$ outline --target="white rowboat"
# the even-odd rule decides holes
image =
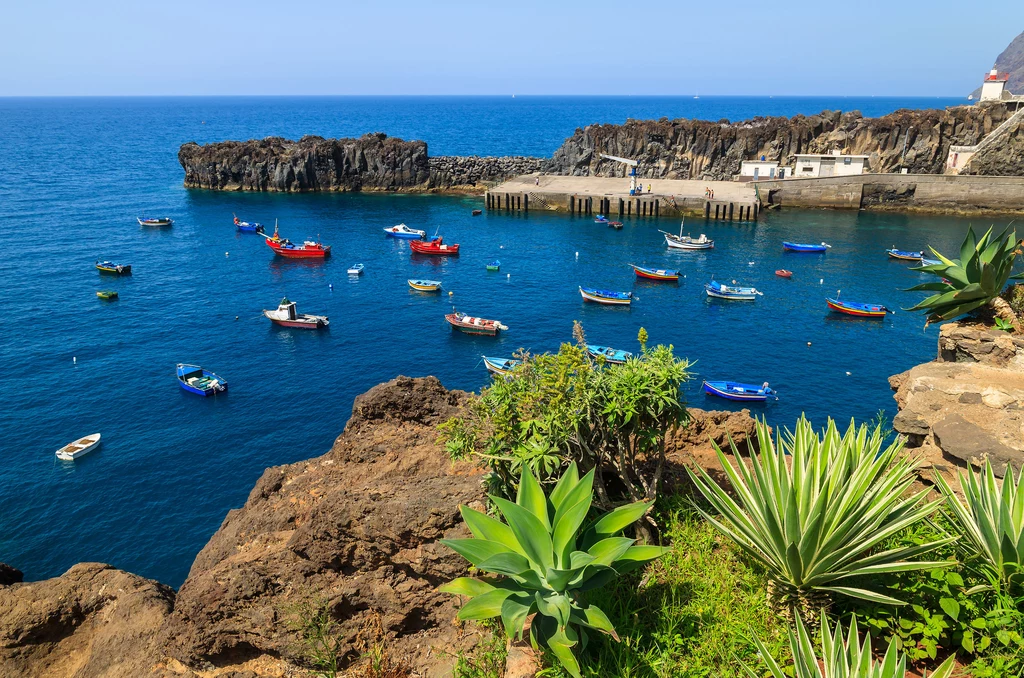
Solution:
[[[81,438],[61,448],[56,451],[56,458],[63,460],[72,461],[86,454],[100,445],[101,433],[96,433]]]

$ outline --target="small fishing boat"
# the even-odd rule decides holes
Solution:
[[[679,281],[679,272],[675,270],[659,269],[654,269],[630,264],[634,271],[637,277],[654,280],[665,281]]]
[[[705,393],[729,400],[763,402],[770,398],[776,400],[778,399],[776,391],[770,387],[767,381],[760,386],[730,381],[712,381],[704,380],[703,389]]]
[[[840,301],[837,294],[836,299],[826,298],[827,304],[830,310],[858,317],[867,318],[884,318],[887,314],[893,312],[882,305],[876,304]]]
[[[318,241],[307,240],[301,245],[295,245],[287,239],[282,239],[279,235],[277,222],[275,220],[275,229],[273,235],[266,238],[266,244],[279,256],[287,258],[300,258],[304,259],[315,258],[324,258],[330,255],[331,247],[324,245]]]
[[[714,280],[705,285],[706,294],[710,297],[732,300],[755,300],[757,296],[761,296],[764,294],[752,287],[748,287],[724,285]]]
[[[942,265],[943,262],[939,260],[926,258],[921,258],[921,265],[924,266]]]
[[[509,358],[499,358],[483,356],[483,361],[486,368],[490,373],[497,375],[505,375],[510,373],[512,369],[521,364],[522,361]]]
[[[788,278],[792,278],[793,272],[785,269],[780,269],[775,271],[775,275],[779,277]]]
[[[307,329],[317,329],[329,326],[329,320],[327,316],[306,314],[298,314],[296,310],[296,303],[284,297],[276,310],[263,310],[264,316],[271,320],[273,324],[285,327]]]
[[[215,374],[195,365],[185,364],[177,364],[177,378],[183,390],[206,397],[212,394],[227,391],[228,383]]]
[[[605,215],[599,214],[595,216],[594,222],[597,223],[608,223],[608,219]]]
[[[430,292],[439,291],[442,285],[441,281],[426,280],[420,279],[408,279],[408,286],[415,290],[425,292]]]
[[[96,292],[97,297],[104,300],[112,300],[118,298],[118,292],[111,290],[103,290]]]
[[[606,362],[613,364],[622,364],[634,356],[629,352],[604,346],[591,345],[587,344],[586,348],[589,355],[594,358],[604,358]]]
[[[786,251],[810,253],[822,253],[827,251],[831,246],[824,242],[817,244],[812,244],[788,242],[783,242],[783,249]]]
[[[118,264],[108,261],[102,261],[95,264],[96,269],[103,273],[119,275],[129,275],[132,271],[131,265],[126,265]]]
[[[917,252],[899,250],[894,247],[886,250],[887,253],[890,258],[898,260],[913,261],[922,261],[924,257],[924,251],[915,251]]]
[[[357,263],[347,268],[347,273],[350,275],[360,275],[363,271],[365,267],[363,263]]]
[[[584,300],[603,304],[616,305],[629,305],[633,298],[633,292],[619,292],[579,287],[579,290]]]
[[[101,433],[95,433],[81,438],[57,450],[55,454],[58,459],[68,461],[72,461],[94,450],[99,446],[101,439]]]
[[[472,211],[472,216],[479,216],[482,214],[482,210],[480,209],[475,209],[473,210]]]
[[[138,223],[142,226],[169,226],[173,225],[173,220],[167,217],[159,218],[149,218],[137,217]]]
[[[442,237],[435,237],[428,241],[418,241],[414,240],[410,242],[410,247],[412,252],[420,254],[437,255],[457,255],[459,252],[460,244],[455,244],[449,245],[444,243]]]
[[[615,221],[609,221],[608,226],[616,230],[621,230],[623,227],[623,222]]]
[[[390,237],[402,239],[406,239],[415,240],[425,238],[425,231],[409,228],[403,223],[382,230]]]
[[[452,313],[444,315],[447,322],[455,329],[467,334],[491,336],[496,336],[500,330],[508,330],[507,326],[503,325],[500,321],[474,317],[459,312],[453,311]]]
[[[500,261],[496,260],[489,262],[486,266],[486,271],[500,271]]]
[[[261,224],[253,222],[253,223],[242,221],[240,221],[236,215],[233,215],[234,221],[237,231],[242,232],[264,234],[264,228]]]

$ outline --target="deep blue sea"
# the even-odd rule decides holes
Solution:
[[[396,375],[437,375],[449,388],[478,389],[488,380],[480,355],[508,356],[521,347],[537,352],[557,349],[579,318],[592,342],[635,350],[638,328],[696,362],[687,400],[700,408],[728,407],[699,393],[701,377],[772,382],[782,399],[761,410],[774,424],[790,424],[803,412],[820,424],[827,417],[869,419],[880,409],[895,413],[887,378],[935,355],[936,329],[923,330],[923,317],[901,311],[883,321],[857,321],[827,314],[823,298],[841,288],[843,297],[908,308],[918,296],[900,291],[922,278],[885,256],[884,249],[958,246],[968,222],[956,218],[817,211],[772,211],[755,224],[687,222],[688,229],[717,239],[709,253],[669,253],[658,231],[679,228],[673,220],[634,219],[618,232],[582,218],[547,214],[470,216],[483,202],[476,197],[234,194],[185,190],[176,156],[180,143],[281,135],[349,136],[374,131],[427,141],[432,154],[549,154],[580,125],[637,118],[696,116],[712,119],[859,109],[866,115],[959,103],[951,99],[557,97],[477,98],[299,98],[0,99],[0,232],[5,247],[0,362],[0,560],[24,569],[29,580],[55,576],[79,560],[101,561],[179,586],[196,555],[230,509],[241,505],[264,468],[323,454],[342,430],[356,395]],[[274,224],[292,241],[319,234],[335,250],[326,264],[277,261],[260,237],[235,233],[231,216]],[[445,260],[412,258],[405,243],[384,238],[381,228],[402,222],[463,245],[462,256]],[[228,394],[207,400],[181,392],[173,375],[176,362],[199,363],[229,380]],[[301,311],[330,315],[330,330],[314,332],[273,328],[260,314],[287,294]],[[442,318],[452,302],[469,313],[500,319],[511,328],[498,339],[453,334]],[[711,276],[756,285],[765,295],[752,304],[709,301],[701,287]],[[635,291],[639,299],[628,309],[583,305],[577,285]],[[102,449],[74,463],[55,462],[53,450],[81,435],[103,433]],[[678,285],[636,282],[628,263],[680,268],[686,276]],[[102,279],[92,265],[102,257],[133,264],[132,277]],[[827,255],[783,254],[782,240],[831,243]],[[439,278],[452,296],[412,293],[406,279]],[[173,229],[142,229],[134,219],[140,214],[173,216]],[[367,266],[361,278],[349,279],[344,269],[358,260]],[[116,288],[120,300],[100,302],[95,291]],[[485,272],[486,261],[501,259],[501,273]],[[795,271],[792,281],[773,276],[778,267]]]

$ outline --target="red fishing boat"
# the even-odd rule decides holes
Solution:
[[[412,251],[419,254],[442,255],[458,255],[460,244],[443,244],[443,237],[435,237],[428,241],[410,240],[409,244]]]
[[[266,243],[277,255],[289,258],[324,258],[330,255],[331,247],[325,246],[318,241],[313,241],[307,240],[301,245],[296,245],[288,240],[280,238],[276,223],[273,236],[267,238]]]
[[[785,278],[792,278],[793,272],[785,269],[780,269],[775,271],[775,275]]]

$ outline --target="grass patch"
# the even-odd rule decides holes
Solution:
[[[480,624],[484,638],[468,653],[460,650],[456,655],[456,659],[453,669],[453,678],[503,678],[505,671],[506,659],[508,654],[506,639],[500,624],[492,623]]]

